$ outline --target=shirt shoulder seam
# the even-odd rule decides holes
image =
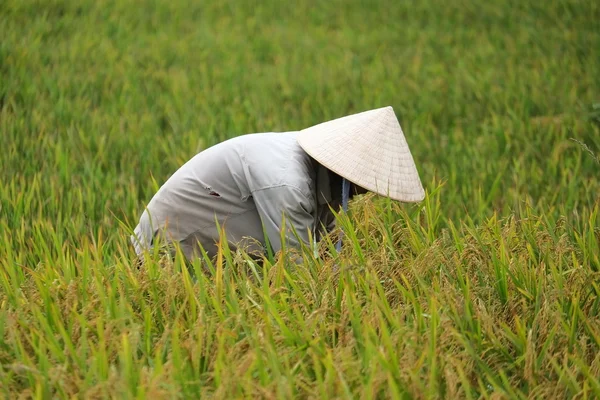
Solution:
[[[280,188],[284,187],[288,187],[296,190],[301,194],[306,197],[309,198],[300,188],[295,185],[289,184],[285,183],[287,184],[279,184],[266,186],[259,189],[254,189],[256,190],[251,191],[252,194],[258,192],[267,190],[272,189]]]

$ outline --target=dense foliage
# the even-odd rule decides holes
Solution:
[[[339,0],[325,2],[134,0],[4,0],[0,2],[0,394],[5,397],[164,398],[187,397],[340,398],[595,398],[600,397],[600,56],[600,5],[593,0],[416,2]],[[419,205],[403,205],[368,196],[360,197],[339,220],[347,239],[340,255],[334,249],[335,235],[321,243],[321,259],[307,250],[303,265],[291,266],[286,253],[270,256],[261,266],[225,247],[205,272],[198,261],[187,267],[180,256],[173,261],[157,254],[139,269],[127,238],[145,204],[163,181],[193,154],[224,139],[249,132],[298,130],[328,119],[391,104],[399,117],[429,196]]]

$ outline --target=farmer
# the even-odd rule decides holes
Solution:
[[[333,228],[335,220],[331,209],[346,208],[350,195],[370,191],[404,202],[415,202],[424,199],[424,192],[410,151],[392,107],[384,107],[337,119],[296,132],[248,134],[231,139],[200,152],[173,174],[154,196],[143,213],[131,239],[138,256],[160,241],[178,244],[188,259],[202,256],[201,247],[212,257],[216,254],[221,228],[231,249],[243,248],[250,253],[264,253],[268,241],[274,253],[281,249],[281,234],[285,235],[287,246],[299,248],[302,241],[308,245],[310,234],[316,240]]]

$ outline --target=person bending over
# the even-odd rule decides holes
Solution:
[[[274,252],[280,251],[282,233],[288,246],[299,248],[302,243],[309,245],[309,236],[318,240],[335,226],[335,219],[331,210],[346,209],[348,200],[352,195],[369,191],[403,202],[418,202],[424,198],[424,191],[412,156],[397,118],[392,107],[384,107],[328,121],[300,131],[277,133],[258,133],[239,136],[213,146],[197,154],[174,173],[157,192],[144,210],[131,238],[135,251],[140,256],[160,241],[165,240],[169,243],[177,243],[188,260],[202,256],[201,247],[211,257],[216,256],[221,227],[231,250],[242,248],[252,254],[264,254],[268,242]]]

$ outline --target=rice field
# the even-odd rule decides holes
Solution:
[[[600,16],[600,4],[592,0],[398,1],[333,0],[325,2],[136,0],[4,0],[0,2],[0,396],[7,398],[163,399],[182,398],[341,398],[464,399],[600,398]],[[298,130],[326,120],[386,105],[395,107],[428,195],[422,203],[409,206],[368,195],[353,200],[348,214],[339,215],[339,229],[320,243],[320,257],[305,249],[301,266],[289,261],[291,251],[267,255],[262,265],[224,245],[215,260],[186,262],[180,253],[173,260],[155,252],[141,269],[128,239],[145,205],[163,181],[194,154],[221,141],[244,133]],[[340,253],[334,247],[341,230],[346,237]]]

